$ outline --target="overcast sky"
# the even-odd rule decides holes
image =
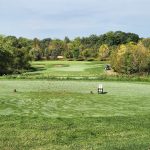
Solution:
[[[0,0],[0,34],[9,35],[21,36],[31,38],[37,37],[42,39],[43,38],[51,37],[52,38],[59,38],[63,39],[66,35],[67,37],[72,38],[79,36],[87,36],[93,34],[99,35],[109,31],[115,31],[119,30],[127,32],[131,32],[139,34],[142,37],[149,37],[150,29],[150,0]]]

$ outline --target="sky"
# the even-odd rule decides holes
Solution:
[[[98,35],[103,34],[109,31],[117,31],[132,32],[137,34],[141,37],[150,37],[149,32],[150,34],[150,0],[0,0],[0,34],[7,35],[13,35],[19,37],[21,36],[29,38],[34,38],[36,37],[41,39],[46,38],[58,38],[62,39],[66,36],[72,39],[76,37],[81,36],[79,37],[88,36],[94,34]]]

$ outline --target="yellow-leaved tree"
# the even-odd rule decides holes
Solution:
[[[138,73],[149,72],[150,70],[150,54],[148,50],[148,49],[145,48],[141,42],[137,44],[133,43],[129,43],[125,45],[120,45],[117,49],[117,50],[112,53],[111,59],[111,63],[112,67],[116,72],[129,74]]]
[[[102,61],[107,59],[109,56],[110,52],[109,48],[107,44],[104,44],[100,46],[99,51],[99,57],[101,61],[102,59]]]

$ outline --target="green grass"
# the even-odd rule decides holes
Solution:
[[[52,76],[96,76],[103,72],[104,72],[104,66],[102,62],[95,61],[95,62],[77,61],[42,61],[44,62],[40,61],[42,62],[33,62],[32,65],[33,67],[37,68],[37,71],[39,68],[39,71],[33,73],[38,74],[36,73],[42,74],[46,74]]]
[[[89,77],[94,76],[94,77],[98,76],[104,72],[104,65],[100,62],[89,62],[67,61],[48,61],[46,62],[33,62],[32,66],[38,69],[39,65],[41,67],[42,65],[43,69],[44,70],[40,70],[35,72],[30,72],[25,75],[34,76],[34,78],[40,78],[63,77]]]
[[[45,79],[50,80],[94,80],[121,81],[141,81],[150,82],[150,77],[148,74],[138,75],[133,74],[133,75],[118,74],[116,75],[109,72],[108,74],[104,69],[105,65],[109,63],[110,62],[98,61],[34,61],[31,63],[32,68],[27,72],[25,72],[21,74],[17,74],[0,76],[0,79],[24,79],[41,80]]]
[[[63,78],[74,78],[97,77],[104,73],[104,66],[106,62],[100,62],[96,61],[92,62],[82,61],[36,61],[32,62],[32,68],[30,71],[23,73],[20,75],[12,75],[2,76],[1,78],[8,78],[27,79],[51,79],[56,78],[54,79]]]
[[[11,80],[1,80],[0,83],[0,149],[9,149],[13,150],[20,149],[20,150],[37,149],[43,150],[48,149],[75,150],[79,149],[84,150],[130,150],[148,150],[150,147],[150,97],[150,83],[142,83],[134,82],[130,83],[126,82],[103,82],[104,88],[106,94],[100,95],[97,94],[97,87],[100,82],[92,81],[54,81],[38,80],[34,81],[28,80],[24,81],[18,80],[15,81]],[[14,89],[18,89],[16,93],[13,92]],[[90,94],[90,90],[94,92],[94,94]]]

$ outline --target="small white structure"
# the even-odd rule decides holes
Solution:
[[[57,59],[63,59],[65,57],[61,56],[57,56]]]
[[[103,94],[103,85],[101,84],[99,84],[98,89],[98,94]]]

